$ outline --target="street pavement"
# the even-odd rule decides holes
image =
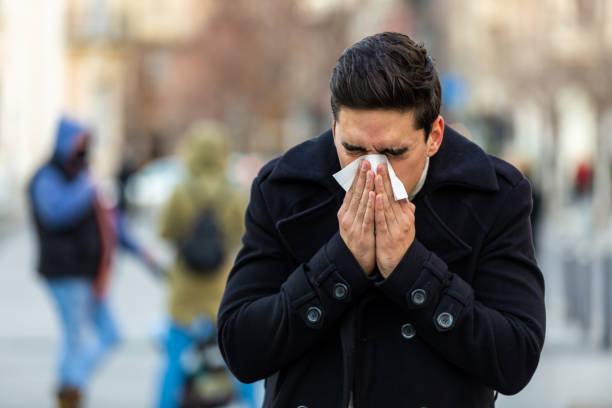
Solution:
[[[0,408],[44,408],[53,406],[54,376],[56,361],[56,349],[59,339],[58,321],[46,289],[35,273],[35,243],[32,228],[24,222],[0,229]],[[87,397],[87,407],[97,408],[118,407],[151,407],[153,403],[160,357],[155,340],[164,316],[165,292],[163,284],[152,277],[147,269],[128,254],[123,253],[118,257],[111,294],[111,305],[122,332],[123,342],[109,358],[103,362],[93,381]],[[148,237],[142,237],[142,230],[136,229],[136,235],[156,249],[158,243]]]
[[[34,242],[31,228],[26,222],[17,222],[10,226],[0,228],[0,408],[45,408],[53,406],[55,352],[59,335],[56,318],[48,294],[34,272]],[[554,233],[544,238],[540,260],[547,281],[548,325],[547,342],[537,371],[529,385],[518,395],[510,397],[500,395],[496,408],[612,408],[612,387],[609,382],[612,371],[612,353],[601,351],[592,339],[582,334],[580,330],[564,321],[562,306],[564,297],[560,277],[560,260],[555,251]],[[154,398],[160,354],[156,348],[155,334],[164,316],[165,293],[163,285],[151,277],[145,268],[126,253],[118,257],[112,292],[111,303],[123,332],[123,343],[96,374],[88,394],[87,407],[93,408],[152,407]],[[146,225],[140,225],[135,232],[139,238],[154,248],[164,250]]]

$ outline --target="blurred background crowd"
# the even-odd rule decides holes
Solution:
[[[548,331],[540,366],[529,386],[516,397],[499,396],[498,407],[612,407],[612,390],[607,383],[612,364],[612,226],[609,221],[612,201],[612,0],[257,0],[1,0],[0,5],[0,407],[52,407],[56,345],[61,335],[46,292],[37,280],[35,231],[28,215],[26,187],[35,170],[52,154],[58,118],[66,114],[85,122],[91,131],[91,173],[106,195],[124,208],[137,237],[163,267],[170,267],[174,249],[159,237],[160,211],[187,172],[182,153],[190,131],[205,122],[222,128],[230,151],[225,172],[226,181],[247,196],[250,183],[261,165],[295,144],[319,134],[331,125],[328,83],[331,71],[343,49],[365,36],[380,31],[401,31],[424,43],[436,60],[443,88],[443,114],[447,122],[489,152],[511,161],[531,180],[534,190],[534,230],[539,261],[547,283]],[[101,369],[92,384],[88,402],[91,407],[144,407],[153,405],[161,354],[154,342],[167,312],[167,286],[147,274],[144,266],[121,254],[115,264],[110,301],[124,334],[123,345]]]

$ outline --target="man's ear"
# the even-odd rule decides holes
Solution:
[[[442,143],[444,131],[444,120],[442,116],[438,116],[434,121],[432,125],[432,129],[429,135],[427,142],[427,156],[430,157],[434,156],[438,151]]]

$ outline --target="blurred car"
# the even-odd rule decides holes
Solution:
[[[177,185],[186,179],[188,175],[188,171],[181,159],[177,156],[167,156],[150,162],[130,177],[126,183],[125,192],[128,205],[137,210],[150,210],[154,211],[160,209],[167,201]]]
[[[154,160],[132,175],[126,183],[125,192],[128,205],[137,210],[151,211],[155,212],[161,208],[169,199],[176,186],[188,178],[188,170],[179,156],[167,156],[162,158]],[[258,156],[252,154],[232,153],[228,156],[227,174],[228,182],[240,187],[248,191],[253,180],[265,162]]]
[[[253,154],[231,153],[228,158],[227,175],[229,181],[235,185],[240,187],[248,191],[250,190],[251,184],[254,179],[263,165],[265,164],[260,156]]]

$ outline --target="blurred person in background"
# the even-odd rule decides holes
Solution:
[[[435,66],[426,49],[401,33],[383,33],[365,38],[345,50],[331,74],[332,129],[301,144],[264,166],[252,186],[243,244],[229,277],[218,317],[219,347],[233,373],[243,382],[267,378],[264,407],[435,407],[488,408],[495,405],[496,393],[513,394],[526,387],[537,367],[545,336],[544,280],[535,258],[530,225],[531,193],[529,182],[511,165],[488,154],[445,124],[440,112],[441,88]],[[339,184],[332,177],[342,170],[346,183]]]
[[[137,244],[130,235],[124,218],[115,210],[107,208],[100,192],[88,171],[88,160],[92,135],[85,127],[68,118],[62,118],[58,124],[55,147],[51,159],[36,171],[28,187],[28,196],[38,238],[39,252],[38,270],[44,281],[54,302],[61,322],[62,336],[59,353],[58,382],[58,406],[63,408],[80,407],[91,375],[102,359],[120,340],[119,332],[109,306],[107,292],[113,255],[118,242],[149,265],[154,266],[151,256]]]
[[[170,320],[165,340],[166,358],[163,367],[157,407],[164,408],[187,406],[218,406],[234,398],[235,385],[225,367],[216,345],[215,318],[232,260],[232,255],[244,230],[243,214],[246,204],[244,193],[231,186],[226,176],[227,146],[228,136],[222,127],[212,122],[206,122],[192,126],[187,133],[183,153],[189,173],[188,179],[176,188],[162,212],[160,223],[160,235],[172,243],[176,249],[176,258],[169,277],[170,292],[169,301]],[[207,349],[207,355],[217,353],[219,362],[206,361],[203,372],[195,373],[199,367],[190,367],[189,357],[198,358],[197,348]],[[250,403],[253,399],[251,387],[238,385],[241,390],[244,402]],[[206,257],[214,258],[211,262]]]
[[[563,261],[566,316],[570,321],[578,323],[583,335],[587,337],[595,321],[593,305],[594,291],[593,285],[595,264],[598,257],[600,248],[597,237],[593,206],[593,166],[591,160],[583,159],[577,163],[573,171],[573,183],[570,201],[565,207],[562,214],[564,222],[559,225],[557,232],[560,238],[560,253]]]
[[[593,167],[590,160],[582,160],[575,165],[572,176],[573,180],[570,200],[563,213],[565,219],[560,232],[564,240],[564,244],[566,248],[563,252],[566,256],[571,254],[573,256],[584,261],[591,260],[593,256],[593,242],[595,226],[594,227],[593,207]]]

